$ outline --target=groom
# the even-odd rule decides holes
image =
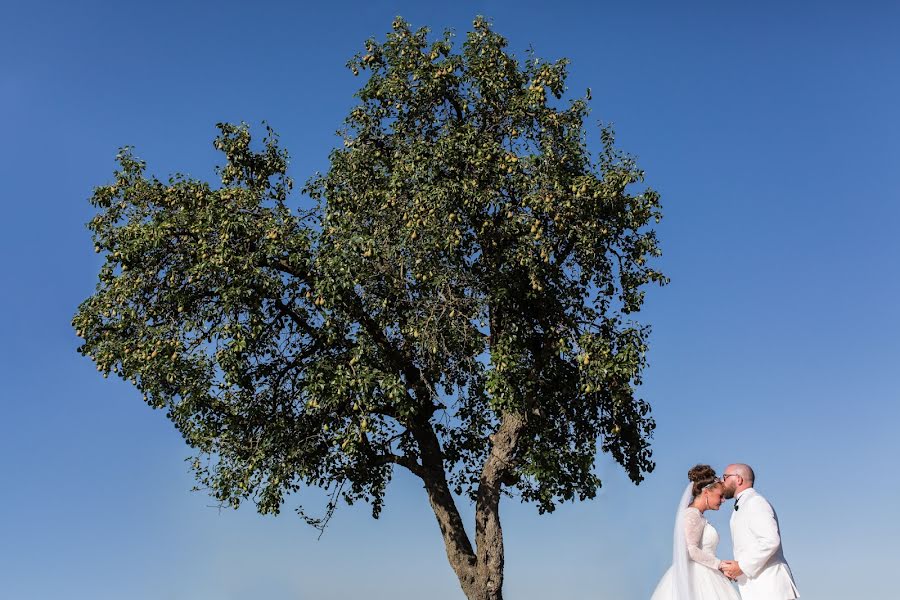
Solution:
[[[737,581],[743,600],[790,600],[800,597],[783,554],[777,516],[768,501],[753,488],[755,476],[753,471],[747,464],[732,464],[727,467],[722,477],[725,499],[736,498],[730,524],[733,544],[734,561],[722,561],[720,568],[726,576]]]

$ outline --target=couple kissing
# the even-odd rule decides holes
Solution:
[[[709,465],[697,465],[688,472],[689,482],[678,505],[675,522],[672,567],[664,574],[650,600],[792,600],[800,597],[783,552],[777,516],[768,501],[754,489],[755,477],[753,469],[745,464],[736,463],[728,466],[720,478]],[[704,516],[706,510],[718,510],[724,500],[735,498],[735,503],[730,523],[734,560],[720,560],[716,555],[719,538],[717,531]],[[731,582],[737,582],[739,594]]]

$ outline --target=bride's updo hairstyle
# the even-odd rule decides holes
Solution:
[[[693,482],[692,495],[698,497],[704,488],[711,487],[720,483],[715,471],[708,465],[697,465],[689,470],[688,475],[689,481]]]

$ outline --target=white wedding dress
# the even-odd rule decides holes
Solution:
[[[683,526],[684,538],[681,537],[676,528],[676,545],[684,544],[687,553],[680,552],[681,548],[675,547],[675,564],[663,575],[650,600],[740,600],[741,597],[733,585],[718,569],[720,562],[716,555],[719,538],[717,531],[696,508],[689,507],[683,509],[677,524]],[[684,556],[684,560],[679,560],[679,554]]]

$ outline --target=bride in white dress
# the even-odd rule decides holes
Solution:
[[[723,485],[709,465],[697,465],[688,472],[689,482],[679,503],[676,515],[673,550],[673,564],[662,578],[652,596],[651,600],[740,600],[740,595],[723,573],[718,570],[722,561],[715,556],[719,538],[717,531],[704,517],[705,510],[718,510],[723,502]]]

